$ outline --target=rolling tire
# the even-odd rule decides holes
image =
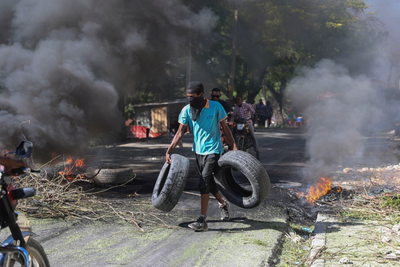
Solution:
[[[152,203],[154,207],[160,210],[167,212],[171,211],[175,207],[179,200],[183,192],[189,173],[189,166],[190,162],[189,159],[177,154],[170,155],[172,160],[171,164],[165,163],[162,168],[157,179],[155,186],[153,190],[152,199]]]
[[[270,191],[270,180],[267,172],[260,162],[255,157],[250,154],[240,150],[234,150],[226,153],[219,159],[218,163],[220,167],[216,174],[217,182],[219,188],[223,195],[233,204],[240,207],[250,209],[258,206],[265,200]],[[249,190],[241,186],[235,179],[232,170],[241,172],[246,178],[250,184],[251,190]]]

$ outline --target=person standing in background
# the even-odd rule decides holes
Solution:
[[[256,158],[259,159],[259,151],[257,139],[256,140],[254,129],[252,118],[255,114],[255,111],[251,104],[250,104],[243,102],[243,100],[241,96],[237,96],[236,98],[236,102],[237,106],[234,110],[234,114],[235,118],[243,118],[246,120],[246,124],[248,125],[250,135],[253,140],[254,149],[256,153]]]
[[[229,103],[221,99],[221,90],[218,88],[213,88],[211,94],[211,100],[216,101],[217,101],[221,104],[228,115],[233,111],[233,110]]]
[[[265,119],[267,123],[267,127],[268,129],[271,125],[271,121],[273,114],[273,109],[271,105],[270,106],[270,101],[267,101],[264,109],[264,113]]]
[[[288,123],[291,128],[294,124],[295,120],[295,116],[292,110],[290,108],[288,116]]]
[[[258,118],[258,122],[259,128],[263,127],[265,124],[265,119],[264,112],[265,106],[261,98],[256,106],[256,111]]]

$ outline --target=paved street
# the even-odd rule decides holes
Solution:
[[[200,203],[197,188],[197,173],[190,145],[192,138],[188,134],[184,138],[184,148],[177,148],[174,152],[188,157],[191,161],[190,177],[181,200],[168,216],[162,217],[167,227],[161,227],[150,224],[142,223],[143,233],[133,224],[111,224],[96,222],[83,224],[73,221],[33,221],[33,228],[48,253],[53,266],[222,266],[268,266],[268,261],[274,260],[273,256],[285,231],[287,216],[280,198],[280,191],[273,188],[271,193],[263,204],[253,209],[242,209],[231,205],[232,220],[228,222],[219,222],[219,209],[215,200],[210,200],[209,217],[209,231],[205,233],[195,233],[186,226],[198,217]],[[151,206],[151,194],[159,171],[164,163],[164,154],[170,141],[167,137],[161,139],[131,142],[111,147],[101,147],[90,150],[87,163],[94,166],[131,166],[137,175],[135,180],[120,190],[120,201],[134,205],[136,201],[148,203],[148,211],[156,213],[160,212]],[[297,169],[301,167],[301,162],[295,163],[295,159],[303,159],[301,152],[302,134],[296,130],[291,133],[273,133],[273,139],[267,129],[257,132],[261,148],[261,161],[270,173],[272,181],[295,179]],[[137,192],[137,197],[128,199],[125,195]],[[290,151],[282,147],[294,147]],[[279,171],[284,166],[285,171]],[[56,263],[62,261],[62,265]]]
[[[190,147],[191,135],[184,136],[184,148],[177,148],[174,152],[188,157],[191,161],[189,180],[179,203],[168,215],[151,207],[151,196],[155,181],[164,162],[164,154],[170,141],[166,138],[130,142],[114,146],[93,148],[88,152],[87,163],[93,166],[128,166],[133,168],[137,176],[133,182],[115,191],[112,197],[115,204],[128,206],[134,209],[139,202],[141,211],[155,214],[155,220],[162,219],[162,224],[141,222],[142,232],[133,224],[90,222],[33,220],[33,229],[46,250],[53,266],[233,266],[271,266],[277,259],[276,253],[287,226],[287,214],[284,208],[288,200],[282,192],[286,184],[301,185],[304,179],[301,174],[307,160],[304,155],[305,140],[303,131],[296,129],[264,129],[256,132],[261,148],[261,161],[269,173],[272,184],[271,193],[262,205],[253,209],[244,209],[232,206],[232,220],[228,222],[219,221],[219,210],[215,200],[210,200],[209,217],[209,231],[204,233],[195,233],[186,226],[198,217],[200,200],[197,190],[197,173],[192,152]],[[372,142],[372,146],[378,147],[380,142]]]

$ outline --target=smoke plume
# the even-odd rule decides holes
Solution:
[[[215,25],[217,18],[209,9],[203,9],[198,12],[192,11],[179,0],[100,1],[86,0],[55,1],[49,0],[2,0],[0,4],[0,89],[0,123],[1,127],[0,142],[3,147],[11,148],[22,138],[21,132],[35,144],[36,149],[44,153],[50,152],[63,153],[87,146],[87,140],[97,133],[118,133],[123,123],[123,117],[120,111],[121,97],[125,91],[135,89],[135,74],[145,68],[150,69],[155,68],[171,57],[175,47],[185,44],[186,40],[185,34],[190,30],[206,35]]]
[[[319,178],[328,174],[339,166],[365,165],[365,154],[369,154],[369,164],[381,164],[379,157],[371,158],[371,151],[366,151],[364,137],[376,132],[387,132],[393,129],[393,120],[400,114],[398,106],[399,101],[398,74],[399,67],[393,64],[390,38],[385,38],[386,32],[376,36],[384,38],[376,38],[376,44],[370,47],[369,54],[373,56],[369,64],[365,66],[365,61],[360,60],[363,55],[355,54],[349,59],[325,59],[319,62],[313,67],[303,67],[298,69],[298,76],[290,82],[290,96],[296,109],[302,111],[301,115],[309,122],[306,146],[310,167],[305,171],[307,177]],[[347,64],[350,62],[354,71],[350,71]]]
[[[307,149],[314,175],[320,176],[325,175],[339,165],[354,163],[363,156],[364,149],[362,141],[362,131],[373,130],[377,124],[372,122],[380,122],[384,116],[383,110],[379,109],[381,97],[375,89],[371,80],[367,77],[362,75],[355,77],[350,76],[346,68],[330,60],[322,60],[313,68],[302,68],[300,76],[292,80],[291,87],[296,88],[296,93],[291,95],[294,102],[304,110],[304,114],[297,114],[305,117],[309,122],[307,145]]]

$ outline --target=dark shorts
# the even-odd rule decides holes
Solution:
[[[197,167],[200,174],[199,188],[201,194],[206,194],[211,193],[214,195],[218,193],[218,189],[214,179],[214,177],[213,173],[218,170],[218,160],[221,156],[218,154],[201,155],[195,154],[196,158]]]

